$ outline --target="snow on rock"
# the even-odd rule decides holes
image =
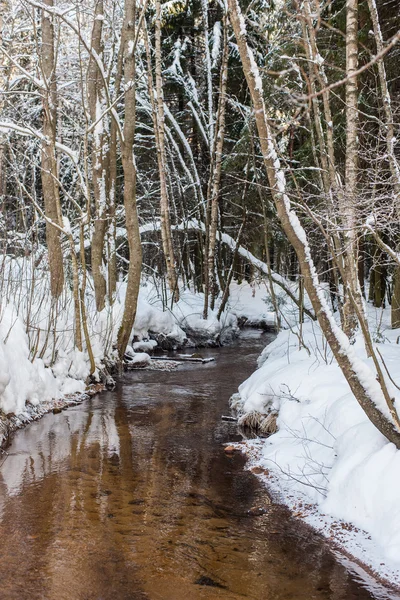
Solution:
[[[154,340],[143,340],[138,342],[134,342],[132,346],[134,351],[137,352],[148,352],[146,353],[152,352],[157,345],[157,342]]]
[[[148,365],[151,361],[151,358],[147,353],[143,352],[136,352],[138,353],[133,353],[128,356],[128,360],[126,361],[130,364],[128,365],[144,366]]]
[[[181,292],[179,301],[171,306],[171,298],[163,302],[156,287],[149,282],[145,282],[141,288],[139,296],[138,307],[133,333],[137,341],[145,340],[155,333],[158,340],[164,339],[168,346],[169,341],[173,347],[185,345],[190,337],[191,345],[212,345],[229,342],[238,332],[237,316],[227,309],[221,316],[220,320],[217,319],[218,307],[214,310],[208,310],[208,319],[203,319],[204,294],[185,289]]]
[[[400,465],[400,452],[372,425],[356,400],[325,342],[318,325],[312,322],[303,324],[303,344],[300,343],[297,330],[281,331],[277,337],[263,352],[259,360],[259,367],[239,388],[239,398],[236,394],[231,404],[242,414],[258,411],[262,413],[278,412],[278,431],[263,442],[257,463],[275,474],[286,497],[293,495],[317,504],[321,512],[354,525],[370,535],[376,548],[375,559],[369,559],[363,554],[362,561],[371,560],[374,569],[380,571],[380,562],[384,561],[395,569],[400,569],[400,484],[398,480]],[[380,331],[374,333],[374,338],[394,380],[400,385],[400,346],[395,343],[398,332],[391,332],[389,314],[377,315],[370,308],[369,321],[378,323]],[[353,348],[358,359],[372,367],[371,359],[366,357],[362,340],[359,336]],[[400,392],[388,381],[391,393],[400,403]]]

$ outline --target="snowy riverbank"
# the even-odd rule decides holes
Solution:
[[[0,413],[4,421],[14,415],[21,422],[29,421],[48,407],[85,393],[88,382],[103,382],[107,368],[118,360],[115,348],[124,305],[126,286],[120,282],[114,304],[97,313],[90,285],[86,293],[87,326],[95,362],[96,370],[90,378],[90,361],[86,346],[81,353],[74,346],[74,314],[71,290],[65,290],[56,307],[51,304],[47,273],[38,269],[32,277],[32,266],[27,259],[8,259],[4,261],[2,280],[4,297],[0,315]],[[233,284],[228,305],[218,321],[217,317],[218,301],[214,311],[210,311],[206,320],[202,317],[204,296],[187,289],[181,292],[180,301],[171,307],[170,298],[164,296],[160,282],[143,279],[138,301],[136,319],[131,336],[132,344],[128,349],[130,354],[140,353],[142,360],[157,347],[165,349],[225,344],[233,340],[239,332],[238,323],[248,321],[252,324],[258,324],[257,318],[273,327],[274,317],[264,300],[267,295],[265,285]]]
[[[400,452],[381,435],[369,421],[352,394],[316,323],[309,321],[303,325],[301,345],[298,327],[280,332],[276,339],[266,347],[259,359],[259,368],[239,388],[239,394],[233,397],[232,404],[245,421],[262,421],[264,415],[276,415],[277,432],[266,439],[251,440],[246,443],[251,467],[275,490],[280,493],[295,515],[304,519],[348,551],[383,578],[400,585],[400,486],[398,482],[400,463]],[[376,345],[394,383],[400,387],[400,358],[399,331],[390,329],[389,312],[369,308],[369,321]],[[355,353],[369,365],[372,360],[367,358],[360,335],[354,346]],[[387,376],[390,395],[400,402],[400,393]]]

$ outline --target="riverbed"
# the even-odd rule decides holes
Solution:
[[[232,346],[201,351],[202,356],[216,358],[208,364],[185,363],[173,372],[137,371],[124,374],[114,391],[105,392],[59,414],[49,414],[17,433],[0,468],[0,599],[5,600],[195,600],[199,599],[306,600],[343,600],[398,597],[384,591],[374,596],[371,581],[346,568],[321,536],[293,517],[288,509],[271,499],[266,488],[245,467],[245,458],[242,454],[226,455],[223,443],[242,440],[235,423],[220,420],[228,411],[228,398],[255,368],[257,357],[273,335],[249,330]]]

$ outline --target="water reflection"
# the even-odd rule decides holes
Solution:
[[[50,415],[16,435],[8,458],[0,470],[0,557],[1,599],[130,600],[146,598],[167,600],[230,599],[248,598],[256,600],[321,599],[344,600],[372,598],[363,581],[344,568],[310,529],[292,520],[284,508],[273,504],[254,476],[244,470],[242,456],[227,457],[222,450],[222,442],[237,439],[236,425],[219,419],[225,413],[229,396],[253,368],[260,349],[266,342],[265,338],[242,341],[239,346],[206,352],[217,357],[216,362],[205,365],[187,365],[172,373],[139,372],[126,375],[116,391],[108,393],[58,415]],[[253,507],[262,507],[265,513],[256,517],[248,515]]]

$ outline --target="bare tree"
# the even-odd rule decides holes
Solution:
[[[155,37],[155,66],[156,88],[156,109],[154,117],[157,154],[160,183],[160,203],[161,225],[161,232],[163,248],[166,264],[169,287],[175,302],[179,300],[179,292],[175,261],[175,256],[172,238],[170,211],[170,205],[168,196],[167,177],[167,161],[165,145],[165,125],[164,102],[162,72],[161,43],[161,5],[160,0],[156,0]]]
[[[371,370],[367,376],[365,364],[353,353],[348,336],[340,330],[335,321],[320,286],[318,276],[314,266],[306,233],[292,207],[287,192],[285,175],[281,168],[270,124],[268,120],[263,98],[263,89],[258,67],[246,38],[246,25],[237,0],[228,0],[229,14],[237,42],[244,72],[252,100],[262,153],[276,210],[283,229],[296,252],[304,280],[304,284],[323,332],[342,371],[355,397],[371,421],[384,436],[400,449],[400,429],[398,417],[383,381],[377,382]],[[390,421],[378,407],[377,396],[387,403],[394,422]]]
[[[62,291],[64,283],[63,255],[62,251],[60,230],[54,224],[62,228],[62,220],[57,171],[56,145],[57,125],[57,91],[55,45],[54,26],[52,14],[42,9],[41,27],[42,31],[40,64],[44,83],[42,95],[43,99],[43,132],[45,139],[42,143],[42,187],[45,211],[47,217],[46,226],[46,235],[48,251],[51,286],[51,291],[54,298],[58,298]],[[53,0],[44,0],[44,5],[53,8]]]
[[[91,259],[96,305],[98,312],[104,309],[107,291],[106,272],[104,262],[104,243],[107,221],[108,194],[107,169],[107,129],[105,111],[106,106],[103,81],[98,64],[102,59],[102,49],[103,45],[102,36],[104,17],[104,9],[103,0],[97,0],[95,8],[91,41],[91,48],[93,52],[90,56],[87,77],[88,104],[93,135],[91,156],[92,162],[92,181],[95,207],[94,228],[91,246]]]
[[[121,48],[123,56],[125,87],[125,119],[123,131],[123,140],[121,140],[122,154],[122,161],[124,176],[124,200],[125,214],[129,251],[129,265],[123,318],[118,334],[118,356],[122,359],[129,341],[135,320],[140,283],[142,260],[142,251],[136,201],[136,169],[133,152],[136,123],[135,80],[136,76],[135,57],[134,51],[135,47],[135,0],[125,0],[125,13],[122,36],[123,44]]]
[[[215,278],[215,256],[217,239],[218,219],[218,212],[221,174],[225,128],[225,118],[227,94],[228,64],[228,57],[229,53],[227,33],[227,18],[224,14],[223,27],[223,50],[221,64],[221,69],[217,115],[210,169],[210,173],[208,185],[207,198],[206,229],[206,242],[205,285],[205,292],[203,316],[206,319],[208,315],[208,310],[209,298],[211,298],[210,307],[214,309],[216,283]]]

